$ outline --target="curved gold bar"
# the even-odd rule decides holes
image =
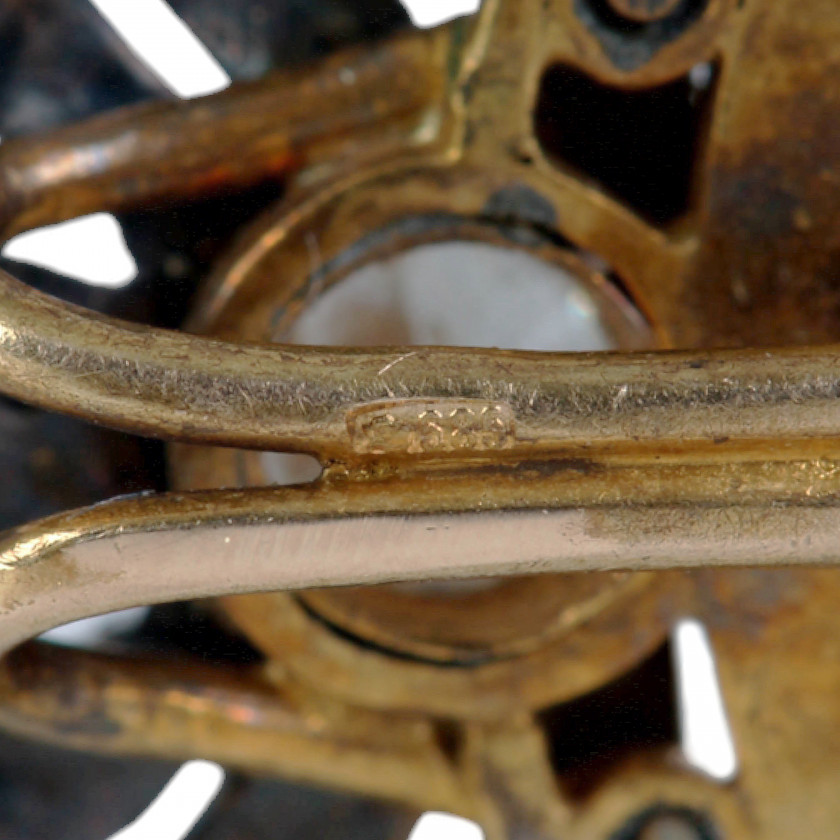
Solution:
[[[485,471],[480,475],[428,476],[411,481],[320,482],[313,486],[128,498],[47,519],[9,533],[0,546],[0,650],[7,649],[54,626],[83,617],[143,604],[257,591],[525,573],[741,565],[824,564],[840,560],[840,465],[823,459],[812,462],[739,464],[734,472],[725,467],[596,469],[589,475],[569,463],[546,464],[535,475]],[[721,497],[720,486],[732,487],[726,499]],[[632,485],[640,488],[634,499],[626,491]]]
[[[134,658],[123,659],[35,642],[24,646],[0,662],[0,726],[9,732],[75,749],[185,760],[199,755],[251,773],[277,775],[304,783],[325,785],[429,809],[461,810],[470,806],[468,793],[438,744],[432,725],[417,718],[398,720],[356,710],[346,711],[334,720],[322,710],[317,714],[267,683],[256,668],[208,666],[181,660],[176,663]]]
[[[323,458],[347,461],[531,457],[544,452],[591,454],[599,450],[646,451],[655,459],[689,447],[715,452],[748,443],[765,445],[768,456],[793,458],[804,451],[796,442],[819,441],[820,456],[840,453],[840,349],[836,347],[615,354],[552,354],[441,348],[333,349],[229,343],[105,319],[33,291],[10,276],[0,272],[0,391],[30,403],[135,433],[171,439],[252,448],[310,452]]]
[[[405,119],[421,115],[441,102],[448,31],[413,33],[360,50],[344,51],[298,70],[276,72],[259,81],[236,83],[223,92],[187,102],[156,102],[125,108],[52,132],[42,138],[11,139],[0,148],[0,238],[5,239],[24,230],[98,211],[125,209],[178,196],[186,197],[253,184],[267,178],[277,178],[303,166],[338,163],[351,154],[356,162],[403,150],[413,127]]]

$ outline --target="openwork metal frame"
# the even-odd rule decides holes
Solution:
[[[840,542],[840,347],[823,343],[837,337],[832,261],[836,256],[832,90],[840,75],[839,25],[831,2],[686,2],[675,23],[637,43],[592,12],[599,3],[486,0],[479,16],[191,103],[142,106],[0,149],[0,200],[4,235],[101,209],[118,209],[295,172],[289,194],[220,266],[190,324],[197,336],[110,321],[41,295],[0,274],[0,388],[18,399],[127,431],[184,443],[313,454],[325,467],[320,480],[305,487],[194,491],[120,500],[36,522],[5,535],[0,544],[0,645],[5,651],[58,623],[136,604],[286,589],[495,574],[668,569],[665,603],[641,600],[639,620],[659,627],[688,610],[712,615],[734,663],[722,666],[724,683],[774,649],[793,668],[766,679],[765,691],[780,699],[795,688],[827,695],[808,720],[778,722],[776,746],[751,742],[757,687],[735,691],[736,730],[744,733],[747,809],[733,792],[670,776],[665,765],[635,766],[582,812],[558,795],[539,730],[527,711],[567,698],[523,669],[521,717],[505,721],[511,707],[443,698],[435,714],[483,720],[482,727],[467,727],[462,755],[449,756],[430,717],[399,700],[305,716],[311,696],[279,696],[271,674],[176,674],[164,665],[128,666],[99,657],[25,645],[4,659],[0,720],[16,730],[83,747],[177,755],[194,748],[240,765],[479,817],[499,837],[532,827],[549,836],[596,836],[634,805],[662,790],[714,813],[732,837],[795,837],[784,818],[807,795],[826,800],[809,814],[809,836],[829,836],[837,816],[827,769],[840,732],[830,698],[840,670],[833,645],[835,572]],[[444,348],[328,349],[268,344],[276,325],[254,291],[285,271],[315,283],[305,235],[318,230],[323,272],[334,282],[368,258],[406,246],[399,224],[411,217],[548,230],[603,260],[647,319],[659,351],[575,355]],[[689,207],[673,224],[654,224],[547,152],[533,130],[534,105],[547,67],[565,64],[622,91],[646,90],[682,77],[701,63],[714,72],[714,108],[704,124]],[[768,572],[714,572],[714,566],[785,566],[784,581]],[[797,739],[809,742],[808,783],[795,776]],[[72,709],[61,708],[55,682],[82,698]],[[793,776],[798,792],[778,803],[772,792]],[[291,283],[289,310],[304,306],[307,289]],[[649,640],[616,658],[616,668],[649,649]],[[734,629],[720,617],[740,608],[747,617]],[[407,714],[382,732],[380,711]],[[372,229],[398,232],[360,247]],[[154,708],[156,724],[135,711],[143,702]],[[829,663],[817,673],[805,663],[820,655]],[[492,676],[475,683],[493,699]],[[774,778],[764,766],[778,745]],[[808,612],[811,623],[783,639]],[[757,641],[745,650],[744,622]]]

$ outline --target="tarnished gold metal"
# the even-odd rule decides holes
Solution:
[[[13,531],[1,554],[4,605],[0,641],[4,648],[70,620],[136,605],[253,591],[556,571],[675,568],[721,565],[835,564],[840,521],[837,505],[838,461],[823,460],[716,467],[621,468],[587,479],[568,474],[563,462],[548,480],[534,464],[527,489],[506,470],[478,472],[495,487],[486,491],[473,491],[469,473],[424,478],[430,489],[390,482],[326,483],[324,487],[207,494],[115,502]],[[721,501],[718,487],[737,476],[739,486],[729,499]],[[643,488],[630,503],[629,488],[638,482]],[[178,556],[178,564],[167,563],[166,556]]]
[[[5,239],[19,232],[97,211],[131,208],[168,198],[225,190],[284,175],[303,166],[331,169],[349,158],[359,163],[405,147],[419,116],[439,95],[443,43],[439,32],[415,35],[358,53],[343,53],[303,72],[279,72],[261,81],[238,84],[219,94],[186,103],[163,102],[130,107],[55,132],[42,139],[21,138],[4,144],[0,174],[0,231]]]
[[[109,321],[47,298],[0,274],[0,388],[19,399],[125,430],[185,443],[315,454],[325,468],[319,481],[300,487],[194,491],[116,501],[38,522],[4,535],[0,549],[0,646],[5,650],[63,621],[136,604],[283,589],[521,573],[636,571],[621,598],[594,599],[580,615],[562,615],[568,632],[459,668],[368,650],[332,633],[294,596],[223,600],[225,610],[270,657],[265,667],[248,673],[186,672],[25,645],[2,660],[0,723],[16,731],[83,748],[175,756],[199,752],[244,767],[479,818],[491,837],[607,837],[648,804],[670,800],[709,813],[726,838],[834,837],[840,813],[835,795],[840,741],[837,570],[840,553],[840,357],[838,320],[836,190],[840,161],[834,91],[840,80],[840,18],[830,0],[697,3],[695,17],[649,53],[621,53],[581,2],[486,0],[477,17],[190,104],[142,108],[0,149],[3,228],[7,234],[105,207],[113,209],[286,174],[289,194],[248,231],[211,277],[189,325],[200,337]],[[612,295],[610,273],[646,319],[658,351],[572,355],[443,348],[334,349],[271,345],[313,296],[365,263],[423,242],[463,237],[528,248],[549,261],[581,260]],[[699,615],[710,628],[741,760],[737,782],[721,786],[680,767],[665,748],[618,758],[584,797],[559,786],[543,719],[549,710],[618,676],[648,655],[681,615]],[[547,68],[569,66],[596,82],[628,93],[672,82],[701,64],[714,74],[714,101],[695,153],[692,199],[676,222],[656,225],[545,149],[534,129],[534,109]],[[233,485],[233,462],[258,475],[247,453],[182,451],[182,487]],[[612,9],[657,11],[669,4],[615,2]]]
[[[555,456],[649,460],[721,460],[721,451],[765,448],[768,460],[808,455],[835,456],[840,425],[840,348],[629,354],[550,354],[443,348],[352,350],[233,344],[94,318],[24,287],[8,275],[0,275],[2,318],[0,322],[0,365],[6,394],[113,427],[185,442],[311,453],[323,460],[370,472],[370,465],[394,462],[401,466]]]

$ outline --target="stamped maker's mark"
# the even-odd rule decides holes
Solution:
[[[468,450],[479,451],[510,448],[514,442],[514,417],[509,405],[478,400],[432,400],[410,399],[381,402],[351,409],[347,416],[347,425],[354,450],[360,453],[373,454],[399,453],[416,454],[444,453]]]

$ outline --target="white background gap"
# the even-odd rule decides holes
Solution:
[[[720,782],[730,782],[738,772],[738,761],[733,738],[727,716],[710,640],[705,627],[695,619],[687,619],[678,623],[673,632],[674,664],[677,687],[677,701],[681,746],[685,760],[692,767]]]

